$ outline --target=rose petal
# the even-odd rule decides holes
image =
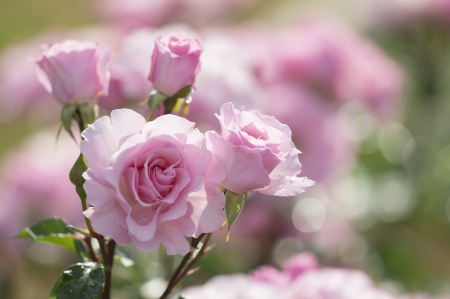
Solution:
[[[106,169],[112,156],[131,135],[139,133],[141,128],[146,122],[144,117],[134,111],[127,109],[114,110],[111,114],[111,118],[105,116],[99,119],[85,130],[81,134],[84,139],[81,143],[81,151],[85,157],[92,172],[101,183],[107,183],[104,178]]]
[[[240,147],[236,147],[223,139],[215,133],[210,131],[206,133],[207,145],[208,149],[212,150],[214,157],[224,166],[226,173],[226,178],[222,181],[221,185],[225,188],[239,194],[243,194],[246,192],[265,187],[270,184],[268,173],[264,167],[262,159],[260,155],[246,151],[246,148]]]

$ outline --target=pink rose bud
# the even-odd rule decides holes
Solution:
[[[186,37],[184,33],[180,31],[169,35],[162,35],[155,40],[155,47],[152,56],[152,63],[150,73],[148,78],[152,83],[154,89],[170,97],[185,86],[193,85],[197,74],[200,70],[200,55],[203,50],[202,46],[199,40]]]
[[[111,51],[108,47],[92,42],[84,42],[68,40],[61,43],[57,43],[47,47],[41,60],[37,61],[38,69],[38,78],[47,90],[59,101],[64,104],[85,104],[107,94],[109,85],[110,75],[108,68],[108,64],[111,57]]]

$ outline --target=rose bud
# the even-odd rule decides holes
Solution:
[[[108,64],[111,57],[111,51],[108,47],[92,42],[84,42],[68,40],[61,43],[57,43],[46,47],[43,57],[37,62],[38,68],[38,77],[48,92],[52,93],[55,98],[60,102],[64,104],[73,104],[78,105],[90,103],[99,97],[106,95],[109,87],[110,74],[108,68]]]
[[[200,40],[187,38],[182,31],[158,37],[155,41],[155,47],[152,56],[152,61],[150,73],[148,79],[153,83],[153,88],[167,96],[172,96],[184,87],[193,85],[197,74],[200,70],[200,55],[203,50]]]

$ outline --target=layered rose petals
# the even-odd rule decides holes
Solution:
[[[180,117],[172,115],[164,115],[149,123],[140,115],[130,110],[122,109],[112,111],[111,117],[102,117],[84,132],[81,147],[90,167],[84,175],[86,182],[84,186],[91,207],[85,213],[99,233],[113,238],[120,245],[134,243],[136,247],[144,251],[152,251],[161,243],[166,247],[168,254],[186,254],[189,250],[189,244],[184,238],[217,229],[220,225],[210,218],[199,217],[205,207],[214,207],[214,200],[223,201],[223,195],[218,190],[206,192],[209,187],[204,186],[204,176],[211,167],[212,157],[211,153],[201,148],[204,138],[203,134],[194,128],[194,124]],[[211,202],[207,202],[208,194],[216,198]],[[220,184],[217,182],[210,182],[211,186]],[[194,195],[187,199],[190,192]]]
[[[292,196],[303,192],[305,188],[314,184],[305,177],[301,178],[296,177],[302,169],[297,155],[301,152],[295,148],[291,138],[291,131],[287,125],[282,124],[273,117],[263,115],[256,111],[236,110],[231,102],[222,106],[220,115],[217,115],[221,125],[221,136],[211,132],[206,133],[207,146],[212,152],[217,161],[223,165],[226,171],[226,177],[221,184],[224,188],[240,194],[253,190],[257,190],[265,194],[281,196]]]

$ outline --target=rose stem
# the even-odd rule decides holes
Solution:
[[[211,233],[210,232],[207,236],[206,240],[202,247],[196,256],[192,261],[188,263],[188,262],[192,257],[194,251],[191,251],[185,255],[183,259],[180,264],[172,275],[170,279],[167,287],[163,294],[161,295],[160,299],[166,299],[167,297],[175,288],[182,279],[188,272],[195,263],[203,254],[205,250],[208,241],[210,237]],[[191,246],[196,249],[202,238],[207,234],[202,234],[197,238],[193,238],[191,242]]]

